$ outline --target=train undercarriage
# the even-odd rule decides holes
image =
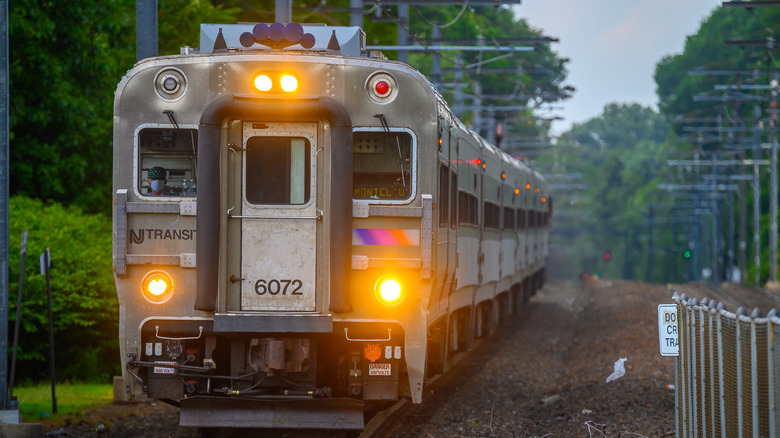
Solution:
[[[409,392],[404,363],[403,329],[397,324],[333,323],[331,333],[259,333],[221,332],[219,324],[208,320],[148,320],[143,326],[141,357],[129,357],[126,365],[128,373],[142,385],[148,396],[181,407],[180,425],[201,427],[314,428],[362,429],[365,424],[364,414],[393,403]]]

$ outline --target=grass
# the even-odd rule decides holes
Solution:
[[[47,420],[56,420],[63,414],[77,413],[86,408],[97,405],[109,404],[113,402],[113,388],[111,384],[93,384],[65,383],[57,384],[55,388],[57,403],[57,414],[52,413],[51,383],[32,386],[14,388],[14,395],[18,401],[22,417],[25,422]]]

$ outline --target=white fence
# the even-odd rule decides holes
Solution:
[[[780,348],[776,344],[780,338],[780,316],[774,308],[766,317],[762,317],[756,309],[751,316],[742,307],[735,313],[727,312],[723,304],[704,298],[701,302],[676,293],[673,298],[677,305],[680,355],[676,359],[677,382],[676,415],[677,437],[721,437],[725,438],[750,437],[780,437],[778,422],[780,410],[776,403],[780,396]]]

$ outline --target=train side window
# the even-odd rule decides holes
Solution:
[[[156,166],[164,169],[166,182],[162,197],[196,197],[196,180],[198,129],[147,127],[139,130],[137,134],[138,160],[137,190],[142,195],[151,196],[151,190],[148,171]]]
[[[501,229],[500,228],[500,208],[498,205],[488,202],[484,202],[484,224],[485,228],[497,230]]]
[[[518,209],[517,220],[517,228],[520,230],[524,230],[526,227],[526,210],[522,209]]]
[[[439,212],[439,227],[446,228],[449,222],[449,200],[450,196],[449,191],[449,169],[445,166],[440,164],[439,169],[439,196],[437,208]]]
[[[306,138],[294,137],[277,137],[255,136],[247,139],[246,148],[245,188],[247,201],[252,204],[295,205],[306,204],[310,198],[310,161],[311,157],[310,144]]]
[[[477,197],[466,192],[460,191],[458,193],[458,223],[461,225],[471,225],[475,226],[478,225],[478,202]]]
[[[504,208],[503,226],[505,230],[515,230],[515,210],[511,208],[505,207]]]
[[[353,131],[353,198],[383,201],[397,201],[410,199],[414,193],[414,175],[415,167],[414,162],[413,137],[409,132],[403,131]]]
[[[458,184],[457,173],[451,172],[450,200],[451,207],[450,226],[452,229],[456,228],[458,222],[457,217],[458,207]]]

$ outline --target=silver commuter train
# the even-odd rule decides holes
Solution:
[[[120,343],[126,399],[150,396],[181,407],[180,425],[204,427],[265,427],[363,429],[369,413],[405,396],[420,404],[425,380],[445,372],[458,352],[468,351],[476,337],[487,336],[544,282],[552,203],[542,176],[485,141],[461,123],[426,78],[410,66],[365,49],[365,34],[357,27],[292,25],[202,25],[200,50],[183,48],[181,55],[142,59],[119,83],[114,106],[114,270],[120,306]],[[166,187],[161,194],[149,185],[162,171]]]

